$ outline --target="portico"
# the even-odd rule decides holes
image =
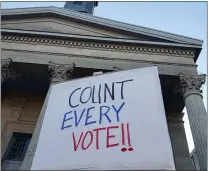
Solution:
[[[166,36],[160,31],[157,38],[150,28],[149,36],[142,34],[137,26],[137,34],[133,30],[133,26],[121,27],[121,23],[116,23],[118,28],[112,28],[113,21],[108,21],[91,16],[84,19],[85,14],[79,14],[63,9],[46,7],[46,9],[42,8],[26,9],[22,13],[17,9],[3,10],[2,15],[2,126],[2,160],[5,168],[10,168],[12,161],[7,156],[9,146],[13,133],[17,132],[30,133],[32,136],[23,160],[19,161],[19,165],[14,167],[25,170],[30,169],[36,148],[48,97],[52,86],[63,81],[91,76],[96,72],[101,71],[104,73],[150,66],[157,66],[159,71],[164,103],[169,129],[176,167],[177,170],[193,170],[193,165],[189,153],[182,120],[182,110],[186,106],[201,171],[207,169],[206,163],[207,159],[207,136],[206,129],[207,113],[203,103],[200,89],[205,80],[206,75],[199,75],[196,69],[196,61],[201,50],[202,42],[198,40],[178,36],[170,34]],[[102,20],[106,28],[100,29],[101,24],[97,21]],[[46,31],[46,24],[51,24],[53,28]],[[91,18],[91,26],[87,26],[83,23],[89,22]],[[79,29],[72,29],[73,24],[79,26]],[[38,28],[33,26],[39,23],[44,23]],[[79,35],[73,33],[79,30]],[[67,25],[67,28],[63,28],[63,24]],[[81,27],[86,27],[83,31]],[[34,21],[29,23],[28,20]]]

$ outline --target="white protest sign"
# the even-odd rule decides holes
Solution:
[[[118,169],[122,170],[135,169],[145,169],[174,170],[175,168],[172,151],[166,120],[157,68],[155,67],[150,67],[146,68],[110,73],[61,83],[53,86],[49,99],[38,143],[31,170],[65,170],[80,169],[86,170],[99,169],[97,170],[109,169],[113,170]]]

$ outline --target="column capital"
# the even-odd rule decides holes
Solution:
[[[59,64],[49,61],[48,69],[50,74],[50,82],[51,80],[50,84],[58,82],[62,82],[72,78],[72,73],[75,67],[75,64],[74,63],[70,64]]]
[[[12,72],[11,67],[12,69],[11,63],[12,65],[12,59],[10,58],[3,58],[5,59],[1,59],[1,69],[2,73],[1,74],[1,82],[2,84],[5,80],[10,79],[14,79],[15,77],[13,73]]]
[[[180,80],[180,86],[178,90],[181,94],[182,93],[184,97],[185,97],[191,94],[197,94],[201,95],[201,92],[203,91],[200,90],[202,85],[205,83],[206,79],[206,74],[197,75],[197,76],[188,75],[181,73],[179,73],[178,76]]]

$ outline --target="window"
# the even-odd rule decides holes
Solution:
[[[82,2],[80,1],[75,1],[74,4],[78,5],[82,5]]]
[[[13,133],[13,135],[10,142],[6,152],[5,155],[4,160],[17,161],[23,161],[24,157],[30,141],[32,136],[32,134],[20,133]]]

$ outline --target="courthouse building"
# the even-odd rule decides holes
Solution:
[[[176,169],[179,170],[194,170],[195,168],[189,153],[184,127],[182,110],[186,106],[195,145],[199,168],[206,171],[207,167],[207,135],[206,131],[207,119],[207,114],[203,102],[200,88],[205,81],[206,74],[198,75],[196,62],[202,48],[202,41],[200,40],[143,27],[102,18],[93,15],[94,8],[100,4],[97,2],[88,2],[72,1],[67,3],[63,8],[53,7],[44,7],[8,9],[1,10],[1,49],[2,47],[1,72],[2,96],[1,103],[2,119],[1,123],[2,145],[1,149],[2,169],[9,170],[30,169],[31,164],[37,144],[39,132],[41,127],[42,116],[44,108],[44,102],[51,83],[90,76],[99,72],[118,72],[118,70],[125,70],[153,66],[157,66],[159,73],[165,109]]]

